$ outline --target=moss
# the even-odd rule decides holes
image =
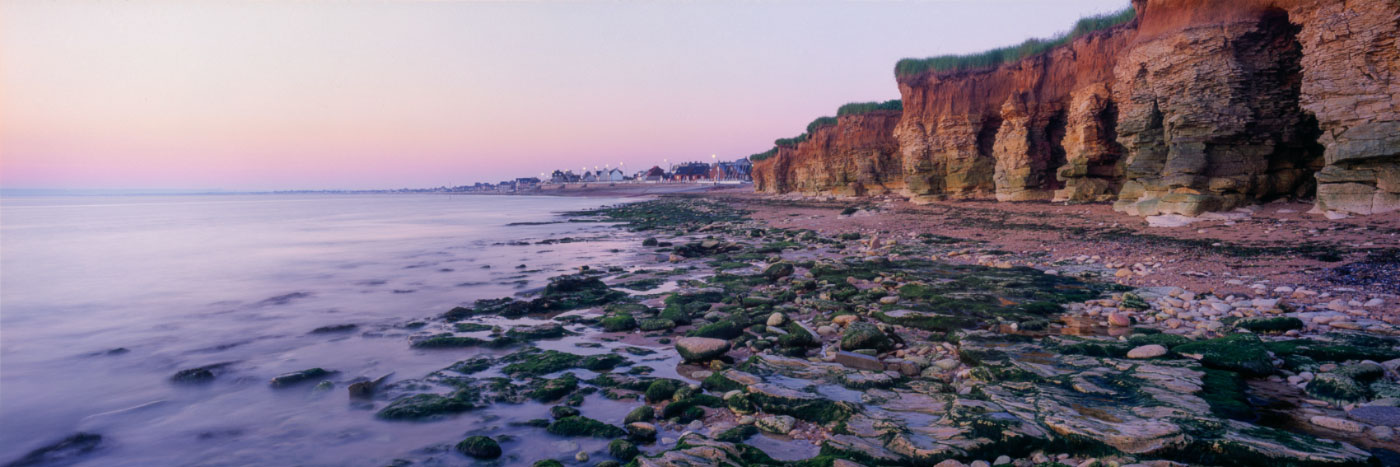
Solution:
[[[643,331],[655,331],[668,330],[676,327],[677,323],[671,319],[657,318],[652,318],[650,319],[644,319],[639,322],[639,328]]]
[[[667,281],[661,278],[645,278],[619,284],[622,287],[628,289],[643,291],[651,290],[659,287]]]
[[[650,383],[646,388],[644,392],[645,398],[647,402],[652,403],[670,400],[677,390],[684,386],[682,382],[670,379],[659,379]]]
[[[609,454],[616,459],[623,461],[630,461],[641,453],[637,446],[631,442],[623,439],[617,439],[610,442],[607,447]]]
[[[743,390],[745,386],[724,376],[722,372],[716,371],[702,381],[702,387],[708,390],[719,392],[726,392],[736,390]]]
[[[763,276],[771,282],[777,282],[780,278],[791,276],[795,271],[795,267],[792,263],[784,262],[779,262],[769,266],[762,272]]]
[[[842,350],[872,349],[883,351],[893,349],[894,343],[879,328],[872,324],[864,322],[856,322],[846,326],[839,344]]]
[[[561,418],[580,415],[580,411],[575,407],[564,405],[558,405],[551,407],[550,412],[553,418]]]
[[[387,420],[420,420],[434,418],[475,409],[479,398],[479,392],[469,389],[462,389],[446,396],[435,394],[419,394],[398,399],[379,411],[375,416]]]
[[[492,329],[492,326],[478,323],[454,323],[454,330],[458,332],[473,332],[488,331]]]
[[[660,414],[660,418],[667,419],[674,417],[680,417],[684,418],[689,411],[691,415],[698,414],[690,410],[703,406],[706,407],[725,407],[724,401],[717,397],[704,394],[695,394],[680,398],[666,405]],[[703,411],[697,413],[703,417]]]
[[[799,419],[821,424],[842,421],[848,418],[855,412],[855,408],[849,404],[822,398],[795,400],[770,396],[760,392],[752,392],[747,394],[748,399],[753,402],[756,407],[767,413],[789,415]]]
[[[464,336],[456,336],[449,333],[442,333],[422,338],[413,340],[410,345],[411,347],[428,349],[437,348],[453,348],[476,347],[478,346],[496,348],[506,346],[515,342],[513,340],[504,338],[491,340],[482,339]]]
[[[557,400],[572,392],[578,388],[578,378],[571,373],[567,373],[559,378],[545,380],[534,385],[534,387],[527,395],[532,399],[542,402],[548,402]]]
[[[624,420],[625,425],[635,422],[649,422],[655,418],[655,412],[653,408],[649,406],[643,405],[634,409],[627,414]]]
[[[754,425],[739,425],[718,434],[715,439],[719,441],[734,443],[740,443],[757,434],[759,430]]]
[[[596,354],[586,356],[579,360],[578,366],[585,369],[597,372],[608,371],[613,369],[627,362],[626,358],[615,354]]]
[[[561,436],[580,437],[585,436],[599,438],[617,438],[626,434],[623,429],[589,418],[581,416],[560,418],[549,424],[546,430],[550,433]]]
[[[488,437],[482,436],[471,436],[458,443],[455,449],[465,455],[481,459],[494,459],[501,456],[502,450],[499,444],[494,440]]]
[[[1234,325],[1236,328],[1243,329],[1258,333],[1281,333],[1290,330],[1302,329],[1305,325],[1300,319],[1293,317],[1275,317],[1271,318],[1261,318],[1245,319],[1237,321]]]
[[[1369,389],[1354,379],[1341,374],[1333,373],[1323,373],[1315,376],[1313,380],[1309,382],[1305,388],[1306,393],[1313,397],[1324,400],[1345,403],[1361,401],[1369,397]]]
[[[733,339],[738,337],[743,334],[745,326],[732,320],[727,319],[704,325],[690,331],[687,335],[695,337],[706,337],[722,339]]]
[[[1180,345],[1170,350],[1182,354],[1195,354],[1201,356],[1200,362],[1207,367],[1238,372],[1253,376],[1267,376],[1275,372],[1272,360],[1262,342],[1257,336],[1249,334],[1235,334],[1224,337]]]
[[[489,357],[476,357],[471,359],[460,361],[447,368],[447,370],[463,374],[471,374],[486,370],[494,363]]]
[[[535,462],[531,467],[564,467],[564,464],[556,460],[550,459]]]
[[[506,374],[517,377],[526,376],[539,376],[577,367],[583,357],[576,355],[552,350],[540,351],[536,349],[528,349],[503,357],[504,361],[513,362],[501,369]]]
[[[1247,386],[1242,378],[1234,372],[1206,368],[1204,372],[1201,390],[1195,394],[1208,402],[1212,413],[1221,417],[1239,420],[1252,420],[1255,415],[1253,410],[1248,401],[1246,393]]]
[[[604,331],[611,332],[623,332],[638,328],[638,322],[632,315],[611,315],[603,318],[599,321],[599,325]]]
[[[537,326],[518,326],[510,329],[505,333],[505,337],[519,341],[529,341],[560,338],[571,333],[564,329],[562,325],[555,323],[551,323]]]
[[[1345,335],[1330,336],[1328,341],[1312,339],[1298,339],[1268,342],[1266,348],[1278,355],[1295,355],[1304,356],[1319,361],[1341,362],[1351,360],[1366,360],[1383,361],[1400,358],[1400,350],[1396,349],[1397,342],[1387,339]]]

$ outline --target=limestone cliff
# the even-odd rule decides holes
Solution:
[[[861,193],[840,187],[879,171],[879,187],[900,190],[915,201],[944,198],[994,198],[998,200],[1114,201],[1116,209],[1139,215],[1171,213],[1193,215],[1286,196],[1315,197],[1318,209],[1371,215],[1400,209],[1400,4],[1390,0],[1136,0],[1136,18],[1124,24],[1080,35],[1062,45],[1015,61],[978,68],[898,74],[897,81],[905,110],[892,128],[894,160],[890,162],[884,141],[869,153],[849,149],[881,140],[863,133],[857,146],[817,137],[780,153],[764,166],[760,191]]]

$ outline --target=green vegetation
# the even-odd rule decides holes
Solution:
[[[494,459],[500,457],[502,453],[502,449],[496,441],[488,437],[482,436],[471,436],[458,443],[455,448],[463,454],[480,459]]]
[[[838,123],[838,119],[835,117],[827,116],[823,116],[815,119],[806,126],[806,134],[810,135],[818,129],[829,126],[834,126]]]
[[[479,393],[473,390],[464,389],[445,396],[434,394],[418,394],[396,400],[375,414],[379,418],[389,420],[420,420],[432,418],[458,413],[477,408]]]
[[[561,436],[587,436],[599,438],[615,438],[623,436],[627,433],[622,429],[597,420],[581,416],[573,416],[559,419],[550,424],[546,429],[549,433]]]
[[[848,103],[838,108],[837,116],[856,115],[878,111],[902,111],[902,101],[897,99],[881,102],[872,102]]]
[[[902,78],[916,75],[927,72],[942,72],[989,68],[1016,61],[1042,53],[1068,43],[1077,38],[1090,33],[1130,22],[1136,17],[1136,12],[1131,6],[1118,12],[1080,19],[1070,31],[1050,38],[1037,38],[1029,39],[1019,45],[1004,47],[967,55],[945,55],[919,59],[906,58],[896,63],[895,72],[897,77]]]
[[[750,161],[754,162],[758,162],[775,156],[777,152],[777,148],[776,147],[763,152],[754,154],[749,156]]]
[[[775,146],[782,147],[792,147],[805,141],[808,137],[808,133],[804,133],[797,136],[788,138],[781,138],[774,141]]]

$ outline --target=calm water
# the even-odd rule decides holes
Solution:
[[[466,459],[434,452],[431,445],[459,441],[465,433],[507,433],[503,419],[545,417],[548,407],[536,404],[494,408],[435,423],[387,423],[347,401],[343,383],[357,376],[419,378],[479,350],[422,351],[408,347],[410,331],[395,326],[479,299],[504,296],[546,284],[546,279],[585,264],[633,264],[642,261],[626,248],[637,243],[604,224],[506,225],[558,220],[557,212],[619,202],[607,199],[409,195],[212,195],[208,196],[16,197],[0,199],[0,463],[81,430],[105,436],[101,451],[78,461],[86,465],[239,465],[243,464],[382,465],[396,458],[433,458],[456,463]],[[309,389],[273,390],[266,383],[273,375],[312,367],[338,370],[336,391],[320,395]],[[193,386],[170,384],[169,377],[180,369],[232,361],[212,384]],[[543,439],[520,462],[589,448],[591,441]],[[619,423],[627,408],[594,396],[583,407],[586,415]],[[308,335],[316,327],[348,323],[359,325],[354,333]],[[564,236],[591,238],[585,242],[548,245],[518,243]],[[541,346],[573,346],[566,339]],[[604,349],[570,349],[580,353],[608,351]]]

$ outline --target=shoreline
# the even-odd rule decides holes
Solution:
[[[280,391],[346,395],[363,418],[451,430],[472,419],[460,442],[393,454],[414,463],[459,463],[476,458],[542,466],[589,463],[652,466],[724,463],[743,465],[1070,465],[1153,465],[1316,462],[1325,465],[1362,465],[1374,456],[1391,463],[1400,449],[1388,418],[1400,413],[1400,344],[1394,314],[1398,299],[1381,285],[1337,286],[1337,277],[1388,279],[1391,262],[1336,277],[1335,271],[1396,249],[1396,225],[1385,219],[1359,219],[1321,231],[1289,203],[1265,205],[1248,217],[1153,229],[1101,205],[946,203],[917,206],[902,200],[774,197],[740,190],[676,192],[560,215],[559,222],[614,222],[607,239],[632,243],[613,250],[615,258],[550,278],[549,283],[393,324],[402,346],[442,356],[440,371],[341,381],[318,367],[281,375],[270,383]],[[96,445],[88,433],[77,433],[40,456]],[[522,245],[591,242],[598,238],[548,237]],[[175,374],[199,376],[222,369],[201,367]]]

